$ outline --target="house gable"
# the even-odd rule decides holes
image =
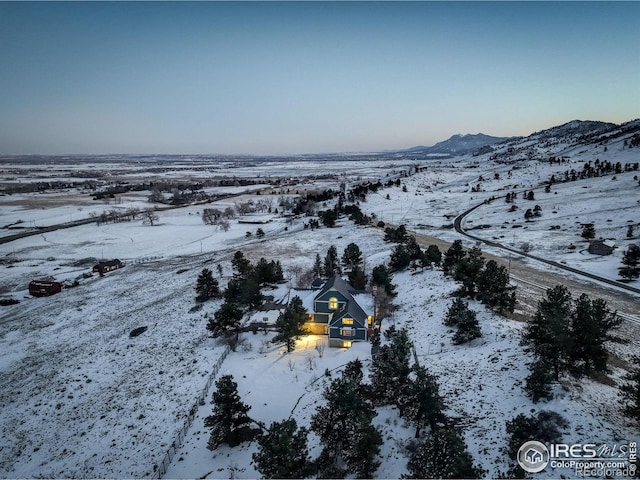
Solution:
[[[304,325],[311,334],[329,334],[329,345],[342,347],[350,346],[352,341],[367,341],[369,334],[369,330],[373,325],[373,312],[367,313],[354,296],[360,293],[337,275],[329,279],[313,298],[313,311],[309,313],[309,320]]]

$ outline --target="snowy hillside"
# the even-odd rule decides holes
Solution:
[[[454,230],[455,217],[476,206],[461,222],[464,230],[478,237],[616,280],[625,248],[640,241],[639,147],[632,145],[640,126],[639,120],[618,126],[596,122],[574,122],[445,160],[410,157],[275,161],[267,159],[226,160],[223,167],[206,159],[177,158],[175,169],[169,159],[134,162],[124,159],[76,164],[68,159],[54,166],[2,161],[3,187],[87,175],[101,188],[146,179],[189,184],[230,178],[254,180],[251,185],[210,185],[205,190],[225,196],[222,200],[157,212],[159,218],[155,226],[143,225],[141,218],[41,232],[37,227],[71,221],[114,209],[147,208],[150,190],[122,193],[107,201],[92,200],[92,191],[71,187],[0,196],[0,239],[19,231],[35,235],[0,244],[0,298],[8,304],[0,308],[0,477],[36,477],[115,478],[152,476],[192,412],[196,418],[168,470],[166,478],[254,478],[260,475],[250,461],[255,443],[209,452],[203,418],[211,413],[211,404],[198,401],[226,348],[209,337],[205,319],[219,308],[220,299],[196,307],[194,285],[200,270],[222,266],[221,286],[231,277],[231,256],[240,249],[252,263],[262,257],[281,261],[287,282],[263,294],[281,298],[332,244],[340,254],[349,243],[356,242],[364,254],[367,273],[388,260],[393,245],[384,242],[382,228],[358,226],[343,216],[334,228],[307,229],[314,216],[294,215],[283,205],[308,192],[348,190],[362,184],[380,181],[382,187],[357,200],[362,211],[381,221],[450,242],[461,238],[466,248],[477,243]],[[442,319],[457,285],[437,270],[396,273],[398,311],[390,324],[408,328],[419,362],[438,375],[448,414],[459,422],[472,455],[493,477],[507,470],[505,421],[518,414],[552,408],[570,422],[562,437],[569,442],[619,442],[639,438],[639,428],[622,415],[615,390],[627,364],[619,358],[604,384],[588,379],[556,385],[554,401],[533,405],[521,389],[529,361],[519,343],[525,311],[518,309],[513,319],[496,316],[474,302],[484,337],[464,346],[454,346]],[[356,344],[352,349],[317,349],[327,338],[307,336],[290,355],[268,341],[272,334],[245,334],[237,351],[225,359],[218,374],[233,374],[252,417],[267,423],[291,416],[304,426],[322,401],[322,390],[350,359],[360,358],[367,368],[371,360],[369,344]],[[379,408],[375,423],[382,429],[384,441],[377,478],[395,478],[406,472],[407,448],[414,432],[390,407]],[[202,223],[203,208],[227,209],[243,202],[267,201],[271,209],[231,218],[228,229]],[[31,279],[47,276],[78,285],[46,299],[30,297],[26,287]],[[594,223],[597,237],[614,239],[618,246],[610,256],[591,255],[581,234],[582,223]],[[85,275],[99,258],[120,258],[126,266],[103,277]],[[597,163],[620,164],[620,170],[581,178],[585,165]],[[333,208],[336,197],[313,203],[315,211]],[[520,261],[545,273],[552,269],[528,258]],[[484,252],[508,257],[498,246],[480,245]],[[526,220],[525,211],[539,204],[542,215]],[[639,350],[636,337],[621,350],[625,355]],[[247,321],[277,316],[275,311],[254,313]],[[536,478],[550,478],[570,472],[558,471],[536,474]],[[312,456],[320,452],[316,437],[311,436]],[[574,274],[553,270],[557,278],[576,278]],[[133,338],[129,332],[144,325],[148,330]],[[517,192],[517,199],[507,204],[505,195]],[[637,306],[638,296],[630,293],[630,305]],[[640,289],[639,279],[627,283]],[[544,191],[553,175],[557,181]]]

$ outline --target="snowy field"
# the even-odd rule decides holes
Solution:
[[[289,219],[274,213],[260,216],[261,225],[242,224],[233,219],[227,232],[201,222],[202,204],[159,212],[158,225],[146,226],[140,221],[86,225],[32,236],[0,245],[0,299],[17,298],[21,303],[0,308],[0,477],[64,477],[87,478],[152,476],[199,396],[224,349],[207,336],[205,315],[215,312],[220,301],[207,302],[200,311],[193,311],[195,278],[202,269],[222,265],[225,279],[231,274],[230,258],[239,249],[254,263],[261,257],[281,261],[289,283],[265,295],[282,296],[294,281],[298,268],[309,269],[317,252],[323,257],[331,244],[341,253],[350,242],[357,242],[365,257],[367,271],[388,260],[392,245],[382,242],[382,230],[341,220],[337,229],[304,230],[305,218]],[[570,145],[537,146],[536,155],[513,164],[492,162],[488,154],[447,160],[351,162],[305,160],[256,165],[235,164],[223,169],[185,161],[156,175],[179,179],[232,174],[254,177],[303,177],[305,188],[338,188],[341,181],[351,186],[365,179],[387,181],[418,166],[427,168],[420,173],[400,177],[402,184],[369,194],[360,208],[384,221],[451,241],[462,237],[452,227],[453,217],[493,196],[496,200],[473,211],[466,219],[465,228],[488,225],[471,233],[509,245],[529,244],[533,254],[614,278],[626,245],[639,240],[625,238],[627,225],[640,225],[640,188],[633,172],[554,185],[547,195],[541,187],[550,177],[598,158],[623,162],[638,162],[638,150],[623,149],[621,142],[609,142],[606,153],[600,144],[577,148]],[[506,470],[504,421],[518,414],[546,408],[560,413],[571,423],[563,438],[568,442],[620,442],[639,438],[638,426],[632,428],[619,410],[615,388],[588,380],[556,386],[556,400],[534,406],[521,389],[528,359],[519,345],[522,323],[492,315],[475,303],[484,337],[467,346],[452,346],[450,331],[441,323],[456,285],[436,270],[395,275],[400,309],[393,322],[408,328],[421,362],[439,376],[449,415],[460,420],[471,453],[493,477]],[[316,349],[325,337],[306,337],[293,354],[285,355],[280,347],[268,343],[270,336],[246,334],[242,345],[225,359],[219,374],[233,374],[252,417],[267,423],[293,416],[300,425],[308,425],[325,386],[347,362],[357,357],[370,364],[369,344],[359,344],[350,349]],[[109,206],[84,192],[72,191],[0,196],[0,227],[17,224],[27,228],[76,220],[114,207],[147,206],[148,191],[124,194]],[[255,444],[209,452],[205,447],[208,436],[201,422],[212,411],[209,403],[198,407],[196,419],[165,477],[170,478],[257,478],[250,460]],[[406,471],[407,443],[414,433],[391,408],[380,408],[375,421],[383,430],[382,464],[376,476],[394,479]],[[597,237],[615,238],[619,248],[611,256],[599,257],[585,253],[579,223],[594,222]],[[30,298],[26,287],[31,279],[45,276],[80,284],[50,298]],[[148,166],[98,163],[82,170],[116,170],[120,178],[139,176],[147,181]],[[120,258],[126,267],[102,277],[83,278],[99,258]],[[1,164],[3,181],[27,181],[30,177],[27,166]],[[504,194],[535,188],[535,201],[517,199],[518,211],[509,213]],[[525,223],[523,211],[539,203],[543,216]],[[256,196],[249,194],[210,205],[221,209]],[[67,165],[48,172],[51,178],[65,177],[77,167]],[[568,157],[566,163],[551,165],[543,159],[559,153]],[[149,328],[141,336],[130,338],[129,331],[142,325]],[[614,384],[624,372],[616,367],[610,377]],[[555,471],[537,475],[551,479],[566,472]],[[316,439],[311,436],[312,456],[320,452]],[[265,231],[264,239],[254,236],[258,227]],[[16,232],[2,228],[0,238]],[[47,179],[44,166],[37,180]],[[574,252],[565,248],[572,242],[578,247]],[[281,194],[273,193],[274,206]]]
[[[451,341],[454,332],[441,323],[457,285],[437,271],[426,271],[418,274],[402,273],[393,277],[400,293],[395,303],[401,306],[391,324],[407,328],[416,347],[420,363],[438,376],[449,414],[464,428],[466,441],[473,458],[488,470],[487,478],[495,478],[510,467],[502,450],[506,445],[505,421],[518,415],[549,409],[559,413],[570,423],[563,436],[565,442],[621,443],[639,438],[638,430],[630,427],[617,406],[616,389],[587,380],[556,386],[554,393],[556,397],[552,402],[533,404],[521,388],[528,373],[526,355],[520,345],[522,323],[489,314],[479,303],[471,302],[471,308],[477,311],[483,337],[463,346],[454,346]],[[346,363],[356,358],[362,361],[366,373],[371,360],[369,344],[356,344],[350,349],[324,349],[322,357],[315,346],[327,342],[323,337],[311,336],[300,341],[295,352],[289,354],[268,344],[269,335],[246,335],[244,347],[227,357],[220,374],[233,374],[243,401],[252,406],[249,416],[266,424],[294,417],[299,426],[309,426],[311,417],[323,402],[322,391],[341,371]],[[251,465],[251,454],[256,451],[256,444],[244,444],[233,449],[223,446],[214,452],[207,450],[208,433],[203,427],[204,418],[211,414],[212,406],[208,404],[199,408],[194,425],[168,471],[167,478],[256,478],[261,475]],[[406,471],[407,447],[416,430],[400,418],[393,408],[381,407],[373,423],[383,431],[384,444],[381,450],[381,464],[375,478],[397,478]],[[538,474],[536,478],[559,478],[572,472],[558,469]],[[309,437],[310,455],[316,457],[322,448],[312,432]],[[618,379],[623,371],[615,368],[611,378]]]

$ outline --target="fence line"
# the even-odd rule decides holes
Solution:
[[[196,401],[191,407],[183,426],[177,434],[173,442],[165,454],[161,462],[154,466],[151,479],[161,479],[168,469],[176,453],[181,447],[188,431],[194,420],[199,406],[205,403],[210,389],[223,362],[231,350],[229,346],[226,346],[224,351],[215,363],[212,371],[204,387],[198,396]]]

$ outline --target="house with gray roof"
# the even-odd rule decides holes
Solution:
[[[374,304],[367,296],[356,290],[339,276],[333,276],[327,280],[323,286],[315,295],[313,299],[313,310],[308,310],[309,318],[304,327],[311,333],[320,335],[324,334],[329,336],[329,345],[336,347],[350,347],[353,341],[367,341],[374,329]]]
[[[588,250],[589,253],[599,255],[608,255],[612,254],[616,246],[615,241],[611,239],[600,239],[598,240],[592,240],[589,245]]]

